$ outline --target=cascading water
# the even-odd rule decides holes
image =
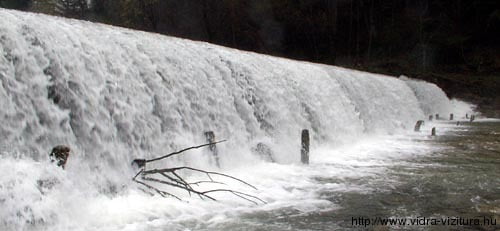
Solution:
[[[414,92],[419,102],[420,107],[426,115],[432,115],[439,114],[444,118],[448,118],[448,113],[453,113],[459,115],[462,113],[467,112],[472,113],[473,109],[470,105],[457,100],[452,100],[451,103],[449,98],[446,95],[439,87],[434,84],[430,83],[420,80],[411,79],[405,76],[401,76],[400,79],[405,81],[410,87]]]
[[[101,203],[120,203],[131,200],[138,201],[133,203],[155,204],[129,184],[134,173],[129,165],[133,158],[150,158],[192,145],[205,143],[203,132],[214,131],[217,138],[230,140],[218,147],[222,169],[246,168],[250,165],[264,162],[255,150],[257,144],[266,145],[279,165],[299,163],[300,129],[311,129],[312,139],[316,146],[337,146],[351,143],[363,136],[395,134],[411,130],[415,122],[431,113],[447,113],[455,110],[451,102],[437,86],[427,83],[378,75],[335,67],[295,61],[231,49],[209,44],[68,19],[4,10],[0,10],[0,119],[0,150],[1,154],[0,199],[0,229],[74,228],[91,229],[121,222],[143,212],[133,205],[119,217],[95,221],[93,217],[103,215],[96,206]],[[66,171],[48,164],[48,152],[57,144],[67,144],[73,149]],[[201,150],[197,150],[176,159],[172,164],[186,164],[197,167],[215,168],[211,156]],[[96,213],[77,218],[72,216],[86,204],[85,209]],[[143,214],[146,221],[155,215],[155,209],[145,209],[150,216]]]

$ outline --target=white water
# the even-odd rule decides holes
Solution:
[[[179,229],[201,225],[206,228],[235,219],[239,214],[251,211],[292,207],[304,212],[336,207],[318,196],[318,192],[330,186],[339,190],[364,190],[343,185],[318,185],[310,179],[315,176],[328,175],[343,177],[375,174],[351,169],[358,165],[389,164],[404,157],[405,152],[398,151],[396,156],[390,156],[398,150],[426,149],[409,141],[406,134],[411,131],[416,121],[434,113],[463,115],[473,109],[467,103],[450,101],[438,86],[428,83],[373,74],[329,66],[283,59],[197,42],[92,23],[0,9],[0,119],[0,168],[3,172],[0,176],[0,230],[37,229],[60,230],[126,230]],[[203,131],[213,130],[218,138],[230,140],[218,146],[222,169],[217,169],[207,150],[194,150],[161,165],[186,165],[226,172],[242,178],[264,190],[254,191],[230,181],[232,187],[257,195],[270,203],[260,206],[254,206],[225,194],[217,195],[224,203],[199,201],[173,189],[191,203],[150,196],[140,191],[130,180],[134,173],[129,164],[133,158],[151,158],[182,148],[205,142]],[[311,167],[298,166],[300,130],[310,128],[313,145]],[[73,148],[66,170],[48,164],[48,153],[56,144],[66,144]],[[270,148],[277,163],[268,163],[252,150],[260,142]],[[57,103],[47,96],[52,88],[60,99]],[[331,162],[343,168],[332,167]]]

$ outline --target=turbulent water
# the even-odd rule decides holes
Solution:
[[[415,134],[409,135],[416,121],[436,112],[446,117],[453,112],[457,117],[472,113],[471,105],[448,98],[437,85],[404,77],[398,78],[244,52],[214,45],[86,22],[0,9],[0,138],[0,206],[0,229],[5,230],[33,229],[64,230],[144,230],[209,229],[215,227],[231,230],[257,226],[238,226],[238,221],[247,222],[240,214],[254,214],[253,222],[265,221],[269,211],[280,210],[286,218],[287,211],[322,211],[341,206],[321,196],[321,192],[328,188],[336,188],[342,191],[359,191],[373,186],[369,185],[350,187],[348,183],[325,183],[315,180],[319,177],[335,176],[344,178],[381,173],[355,168],[368,163],[362,160],[376,154],[375,164],[389,165],[403,155],[398,150],[421,148],[423,153],[432,148],[413,141]],[[215,195],[223,202],[202,201],[170,188],[188,202],[148,195],[130,180],[135,173],[129,163],[135,158],[152,158],[172,151],[206,142],[204,131],[214,131],[217,138],[229,140],[217,146],[221,168],[216,167],[214,159],[206,149],[195,150],[157,165],[162,166],[186,165],[230,173],[258,186],[258,190],[248,189],[234,181],[227,186],[252,193],[267,201],[267,205],[253,205],[223,193]],[[65,171],[48,163],[48,152],[57,144],[66,144],[73,149]],[[300,133],[302,129],[311,130],[311,167],[299,165]],[[262,149],[276,161],[271,164]],[[274,227],[286,230],[286,223]],[[328,164],[332,161],[345,167]],[[198,175],[186,175],[195,179]]]

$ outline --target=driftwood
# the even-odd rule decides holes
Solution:
[[[145,159],[136,159],[131,163],[138,166],[142,169],[131,179],[135,182],[158,194],[163,197],[173,197],[179,200],[182,200],[177,196],[165,191],[149,183],[150,182],[166,186],[183,189],[189,193],[189,195],[196,195],[202,199],[208,199],[213,201],[217,201],[211,194],[218,192],[226,192],[245,200],[255,204],[266,203],[265,201],[255,196],[243,192],[222,188],[203,191],[197,190],[194,186],[198,186],[202,184],[209,184],[226,185],[226,183],[219,181],[215,181],[212,177],[217,176],[240,182],[253,189],[257,189],[256,187],[240,179],[226,174],[194,168],[186,166],[158,169],[146,170],[146,163],[157,161],[180,154],[186,151],[212,145],[226,141],[224,139],[223,141],[213,142],[197,146],[186,148],[160,157],[147,160]],[[207,176],[207,180],[192,182],[188,182],[179,175],[179,171],[191,171],[205,174]]]

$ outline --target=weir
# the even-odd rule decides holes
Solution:
[[[278,163],[299,162],[286,153],[299,149],[294,134],[304,128],[310,128],[312,139],[319,143],[345,143],[362,134],[385,134],[412,128],[414,121],[421,119],[428,110],[437,111],[450,107],[450,102],[434,84],[373,74],[335,67],[295,61],[231,49],[203,43],[84,22],[5,10],[0,10],[2,18],[0,48],[2,53],[0,67],[3,85],[0,89],[2,110],[1,115],[5,119],[0,129],[3,138],[0,143],[3,150],[15,150],[22,153],[28,153],[38,160],[46,158],[45,153],[58,143],[64,143],[76,148],[76,152],[87,161],[98,163],[103,158],[110,164],[125,168],[135,157],[148,158],[176,148],[204,142],[203,131],[210,130],[231,141],[218,149],[221,166],[239,158],[226,158],[226,155],[254,158],[250,150],[263,140],[274,140],[270,146]],[[424,98],[428,93],[435,97],[431,100]],[[208,163],[209,156],[204,156],[204,162]],[[440,97],[437,105],[435,96]]]
[[[413,129],[414,123],[432,113],[454,113],[452,103],[440,88],[433,84],[404,77],[398,78],[312,63],[295,61],[227,48],[210,44],[80,21],[0,9],[0,119],[0,150],[2,159],[20,158],[29,162],[36,171],[46,171],[38,163],[48,161],[48,152],[57,144],[67,144],[73,150],[65,169],[77,168],[92,174],[81,180],[106,193],[115,190],[130,180],[130,163],[135,159],[150,159],[175,150],[206,142],[203,131],[213,131],[220,138],[229,141],[216,147],[216,165],[205,151],[194,151],[165,164],[188,164],[194,167],[231,168],[261,161],[260,157],[252,151],[264,147],[273,162],[282,164],[299,163],[301,145],[297,140],[297,132],[308,128],[314,146],[347,144],[364,136],[393,134]],[[113,190],[103,189],[101,185],[112,185]]]
[[[243,163],[238,160],[256,159],[251,150],[264,140],[273,140],[268,146],[277,162],[285,163],[298,162],[300,158],[292,158],[287,153],[300,149],[293,134],[305,128],[311,130],[311,139],[320,144],[330,143],[337,144],[348,143],[359,135],[384,134],[411,129],[414,122],[430,113],[448,111],[452,107],[450,101],[436,85],[403,77],[398,78],[350,70],[342,68],[283,59],[170,37],[78,21],[5,10],[0,10],[3,21],[0,25],[0,73],[2,84],[0,90],[3,122],[0,126],[0,148],[19,153],[26,153],[36,160],[43,160],[54,144],[65,143],[74,148],[80,157],[91,164],[107,164],[124,171],[135,158],[151,158],[169,150],[206,142],[202,132],[209,130],[230,141],[217,149],[217,163],[222,166]],[[202,155],[192,159],[179,160],[183,162],[193,161],[202,165],[211,165],[210,155]]]

